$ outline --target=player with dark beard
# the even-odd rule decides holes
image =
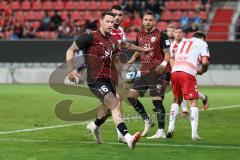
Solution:
[[[170,40],[166,33],[157,29],[155,26],[156,22],[154,15],[154,13],[150,11],[145,11],[143,17],[143,30],[138,33],[136,41],[137,45],[142,47],[149,48],[154,48],[151,52],[145,55],[143,54],[135,53],[128,63],[134,63],[139,57],[142,65],[140,71],[141,71],[141,75],[140,79],[136,80],[131,88],[127,94],[128,100],[129,102],[141,116],[145,123],[145,128],[142,134],[143,137],[148,134],[150,128],[152,127],[153,123],[152,121],[146,112],[143,105],[137,98],[139,96],[143,97],[148,89],[150,90],[150,96],[152,96],[152,102],[157,112],[158,129],[155,135],[147,138],[152,139],[157,139],[166,138],[164,130],[165,124],[165,110],[163,104],[163,99],[166,85],[170,80],[170,70],[171,70],[169,62],[170,60]]]

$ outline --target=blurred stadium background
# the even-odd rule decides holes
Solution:
[[[240,0],[234,0],[101,0],[0,0],[0,160],[6,160],[69,159],[109,159],[109,157],[117,159],[154,159],[158,158],[167,159],[224,159],[239,160],[240,140],[239,116],[240,76]],[[60,94],[50,89],[48,85],[50,76],[55,69],[65,61],[65,52],[75,38],[85,32],[90,32],[96,29],[98,25],[98,19],[102,11],[108,10],[113,5],[122,5],[126,12],[123,24],[128,40],[134,41],[137,33],[141,28],[141,14],[146,8],[154,11],[158,20],[157,27],[163,30],[169,24],[174,24],[183,28],[185,37],[191,37],[193,32],[201,30],[207,34],[207,39],[211,56],[209,70],[205,75],[197,77],[200,90],[209,96],[210,104],[210,110],[200,114],[200,134],[205,140],[201,142],[193,143],[189,137],[190,130],[188,120],[179,118],[178,126],[175,139],[155,142],[143,139],[134,152],[130,152],[126,146],[120,145],[116,142],[115,131],[112,123],[107,123],[104,127],[103,136],[107,144],[100,147],[93,144],[91,135],[84,130],[84,123],[64,122],[56,117],[54,110],[55,104],[64,99],[70,99],[74,100],[72,111],[77,113],[96,106],[100,103],[94,98]],[[126,121],[131,131],[136,131],[143,126],[141,121]],[[170,92],[165,101],[166,111],[169,111],[169,107],[172,101],[172,96]],[[142,99],[149,112],[153,114],[150,99]],[[135,114],[134,110],[124,103],[124,113]]]
[[[193,32],[200,30],[204,31],[207,35],[211,56],[211,62],[210,71],[205,75],[199,78],[199,84],[208,85],[240,85],[239,78],[235,75],[239,75],[239,58],[240,46],[238,42],[239,34],[239,26],[240,1],[200,0],[151,0],[147,1],[143,0],[124,0],[117,1],[99,0],[101,1],[91,0],[87,1],[81,0],[5,0],[1,0],[0,3],[0,45],[1,49],[0,60],[0,71],[1,75],[0,79],[0,83],[47,83],[51,72],[57,66],[64,61],[66,50],[73,40],[81,34],[85,32],[90,32],[98,27],[98,19],[102,11],[109,9],[113,5],[122,5],[126,12],[122,25],[129,41],[134,41],[137,33],[141,28],[141,14],[146,8],[154,11],[158,20],[157,25],[158,28],[164,30],[168,24],[174,24],[183,28],[185,37],[191,37]]]

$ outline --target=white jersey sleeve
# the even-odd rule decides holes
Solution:
[[[206,42],[202,41],[202,47],[201,45],[202,50],[201,48],[201,53],[200,56],[202,57],[206,57],[204,56],[209,57],[210,57],[208,46]]]

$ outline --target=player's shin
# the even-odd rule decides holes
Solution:
[[[198,107],[190,107],[190,119],[192,131],[192,138],[197,137],[198,137],[197,131],[198,127],[199,110]]]
[[[170,114],[169,123],[168,132],[173,132],[175,128],[175,123],[177,116],[177,115],[179,111],[179,105],[177,103],[173,103],[171,106],[170,110]]]
[[[128,98],[129,103],[133,106],[138,113],[139,113],[143,120],[149,120],[150,119],[146,112],[144,107],[140,101],[138,99],[134,98]]]
[[[158,127],[159,130],[163,130],[165,126],[165,110],[161,100],[153,100],[152,102],[154,105],[157,111],[157,115]]]
[[[188,110],[186,100],[183,99],[182,104],[181,102],[181,106],[182,112],[188,112]]]

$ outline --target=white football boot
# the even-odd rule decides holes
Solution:
[[[163,129],[158,129],[155,135],[148,137],[146,138],[149,139],[162,139],[166,138],[166,137],[165,133]]]
[[[102,142],[101,143],[101,138],[99,130],[99,127],[95,125],[95,124],[93,121],[89,123],[86,128],[91,131],[91,132],[93,136],[95,141],[97,142],[95,143],[101,144]]]
[[[150,128],[154,127],[155,123],[150,119],[146,119],[148,120],[144,120],[145,124],[145,127],[143,132],[142,133],[142,137],[145,137],[149,132]]]

